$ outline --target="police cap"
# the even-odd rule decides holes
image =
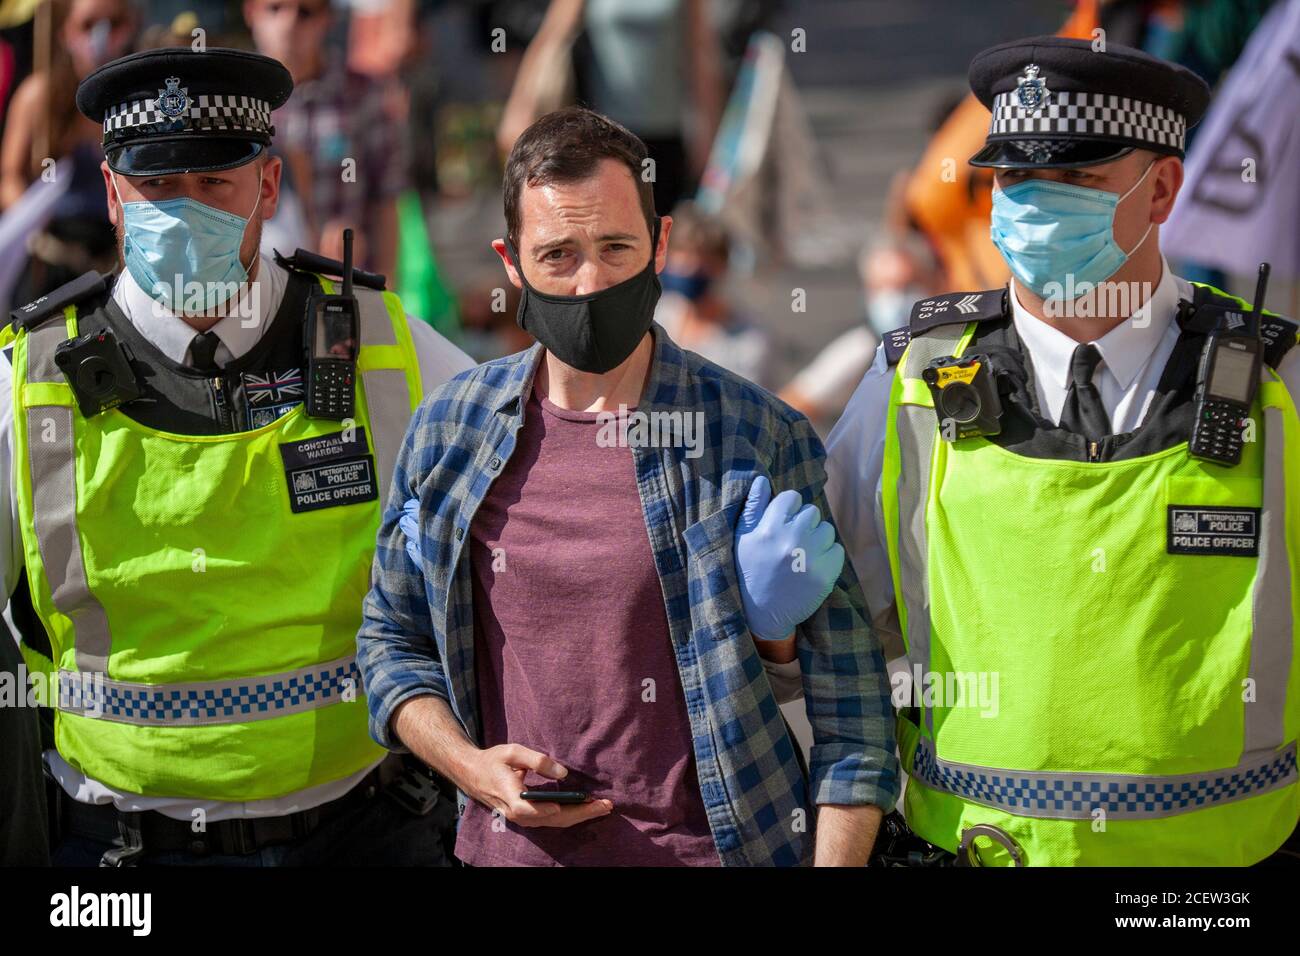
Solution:
[[[969,72],[970,89],[993,114],[986,144],[970,161],[971,165],[998,168],[1062,168],[1090,166],[1115,160],[1137,148],[1183,158],[1186,130],[1198,122],[1207,108],[1211,92],[1205,82],[1190,70],[1129,47],[1109,43],[1094,50],[1094,41],[1045,36],[1012,41],[984,50],[973,59]]]
[[[82,114],[104,125],[103,144],[109,168],[124,175],[140,176],[227,169],[249,162],[270,145],[272,135],[271,112],[287,100],[294,86],[288,70],[275,59],[247,51],[213,48],[198,53],[187,48],[166,48],[136,53],[108,63],[84,79],[77,90],[76,104]]]

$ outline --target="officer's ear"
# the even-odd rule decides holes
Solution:
[[[1151,171],[1154,182],[1151,219],[1154,224],[1162,224],[1169,218],[1184,180],[1184,166],[1182,160],[1174,156],[1158,156]]]
[[[264,151],[258,161],[261,165],[260,206],[263,221],[271,219],[274,215],[278,205],[279,192],[283,167],[283,162],[280,157]]]
[[[105,159],[100,166],[104,181],[108,217],[114,228],[120,225],[119,211],[120,207],[119,199],[114,180],[114,176]]]

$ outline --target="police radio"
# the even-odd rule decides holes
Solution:
[[[944,356],[933,359],[922,372],[921,377],[929,386],[940,423],[942,438],[952,441],[979,435],[995,435],[1001,431],[1000,421],[1002,406],[989,357],[983,353],[960,357]]]
[[[358,305],[353,293],[352,243],[353,231],[345,228],[343,235],[344,251],[341,294],[328,295],[316,290],[309,300],[304,337],[307,373],[306,415],[315,418],[342,420],[353,417],[357,354],[360,335]]]
[[[124,345],[119,342],[111,329],[105,328],[61,343],[55,348],[54,361],[67,379],[83,416],[88,418],[143,396],[143,392],[131,364],[131,356]]]
[[[1209,333],[1199,362],[1194,400],[1194,418],[1189,450],[1190,456],[1229,465],[1239,464],[1243,448],[1243,430],[1257,391],[1261,372],[1263,344],[1260,333],[1260,322],[1270,266],[1266,262],[1260,266],[1253,308],[1249,315],[1231,311],[1223,312],[1215,329]]]

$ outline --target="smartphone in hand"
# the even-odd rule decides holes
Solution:
[[[585,791],[541,790],[526,790],[520,793],[521,799],[536,802],[552,802],[562,804],[579,804],[587,802],[590,798],[589,794]]]

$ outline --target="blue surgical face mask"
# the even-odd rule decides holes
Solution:
[[[695,302],[702,298],[712,285],[712,278],[701,268],[688,273],[678,272],[666,268],[660,275],[660,281],[664,292],[680,294],[690,301]]]
[[[227,300],[248,277],[239,255],[245,230],[260,203],[261,186],[250,218],[243,218],[185,197],[153,202],[143,201],[119,202],[123,211],[124,259],[127,270],[144,291],[176,312],[197,301],[196,291],[202,291],[203,311],[209,311]]]
[[[878,336],[882,336],[907,324],[914,304],[925,297],[920,289],[912,286],[900,288],[876,289],[865,294],[864,303],[868,324]]]
[[[1151,225],[1134,248],[1125,253],[1114,240],[1113,225],[1116,207],[1143,182],[1153,163],[1124,195],[1043,179],[1027,179],[1004,190],[994,189],[992,200],[991,238],[1016,278],[1041,298],[1045,298],[1048,283],[1066,284],[1066,276],[1072,274],[1074,285],[1100,283],[1114,274],[1149,236]]]

